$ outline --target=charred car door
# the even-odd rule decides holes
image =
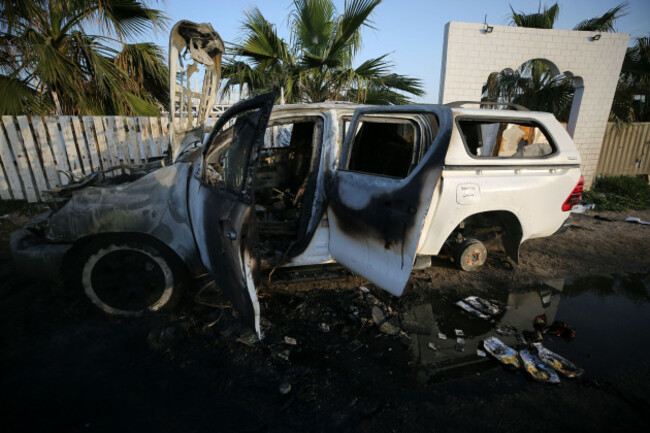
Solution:
[[[217,284],[224,292],[247,325],[254,329],[260,338],[260,310],[254,283],[258,262],[254,254],[255,232],[255,216],[253,208],[253,185],[256,173],[258,154],[276,95],[272,92],[234,105],[219,118],[205,145],[200,158],[196,162],[189,184],[188,203],[195,241],[203,263]]]
[[[452,128],[452,112],[448,107],[433,105],[415,106],[367,107],[357,109],[347,130],[336,169],[328,173],[326,187],[330,238],[329,245],[331,256],[338,262],[396,296],[401,295],[411,273],[424,221],[428,212],[435,209],[434,194],[440,184],[442,167],[449,144]]]

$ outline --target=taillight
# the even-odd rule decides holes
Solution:
[[[581,197],[583,190],[584,180],[584,176],[581,175],[579,181],[575,187],[562,206],[562,211],[569,211],[576,205],[580,202]]]

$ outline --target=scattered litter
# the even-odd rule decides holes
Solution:
[[[559,383],[560,380],[556,372],[545,363],[534,353],[530,350],[526,349],[520,351],[519,354],[524,365],[525,370],[530,374],[532,378],[538,381],[553,383]]]
[[[457,344],[462,345],[466,344],[465,343],[465,339],[464,339],[460,337],[459,336],[456,340]]]
[[[544,314],[536,316],[533,321],[533,325],[535,329],[540,330],[542,330],[546,328],[547,322],[547,318],[545,312]]]
[[[289,349],[285,349],[278,352],[276,354],[277,357],[287,362],[289,362],[289,359],[291,352]]]
[[[286,383],[282,383],[279,387],[279,392],[284,395],[288,394],[291,390],[291,385],[292,384],[284,382]]]
[[[354,352],[363,346],[363,344],[358,340],[354,340],[349,343],[348,344],[347,346],[350,351]]]
[[[428,346],[429,348],[434,351],[438,350],[434,343],[430,342],[429,341]]]
[[[460,352],[464,352],[465,350],[465,346],[462,344],[455,344],[454,347],[456,351]]]
[[[381,332],[394,336],[400,334],[400,330],[394,325],[387,321],[383,323],[382,323],[379,328]]]
[[[483,341],[485,351],[504,364],[519,368],[521,364],[516,351],[502,342],[502,341],[495,337],[491,337]]]
[[[499,307],[489,301],[476,296],[469,296],[463,300],[483,313],[487,315],[493,316],[499,314],[501,311]]]
[[[446,340],[447,338],[447,336],[443,333],[438,333],[438,338],[442,340]]]
[[[595,208],[595,204],[577,204],[572,207],[571,212],[572,213],[581,214],[588,210],[596,209]]]
[[[5,219],[9,219],[10,217],[10,215],[9,214],[5,214],[5,215],[0,216],[0,219],[5,220]]]
[[[459,306],[459,307],[467,312],[476,316],[482,319],[486,320],[490,319],[490,316],[484,314],[479,311],[464,301],[457,301],[455,305]]]
[[[584,370],[577,367],[574,364],[563,357],[547,349],[540,343],[534,343],[533,345],[537,351],[538,357],[545,363],[568,378],[573,378],[578,377],[584,373]]]
[[[379,307],[375,306],[374,305],[371,311],[372,315],[372,317],[376,325],[379,326],[386,320],[385,316],[383,312]]]
[[[289,345],[297,345],[297,343],[296,339],[286,336],[284,338],[284,342]]]
[[[644,225],[650,225],[650,221],[642,221],[640,218],[636,217],[628,217],[624,220],[627,222],[632,222]]]
[[[504,336],[510,336],[515,335],[519,332],[518,331],[515,327],[508,325],[506,325],[498,324],[495,329],[498,334]]]
[[[369,293],[370,290],[366,287],[364,286],[360,286],[359,289],[361,291],[364,293]]]
[[[476,296],[470,296],[456,303],[457,306],[470,313],[482,319],[487,320],[499,314],[502,310],[496,305],[489,301]]]
[[[257,336],[254,332],[250,331],[246,331],[246,332],[236,339],[236,341],[250,347],[253,347],[259,340]]]
[[[478,349],[477,348],[476,354],[477,352],[477,356],[482,357],[486,357],[487,355],[485,351]]]
[[[319,325],[320,332],[327,333],[331,330],[330,329],[329,325],[323,322]]]
[[[541,332],[536,330],[537,331],[528,331],[526,330],[522,332],[523,336],[527,343],[528,342],[533,342],[531,343],[537,342],[541,342],[543,338]]]
[[[548,333],[570,340],[575,337],[575,330],[567,325],[564,321],[554,321],[551,325],[547,330]]]
[[[458,337],[463,337],[464,335],[464,334],[463,330],[457,329],[455,329],[455,335]]]

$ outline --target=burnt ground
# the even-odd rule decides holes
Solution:
[[[394,431],[586,431],[647,431],[650,415],[650,278],[650,227],[621,221],[630,214],[650,221],[650,211],[629,213],[592,213],[575,217],[572,229],[555,237],[528,241],[522,247],[520,264],[513,269],[499,254],[492,255],[483,270],[463,274],[444,259],[436,259],[431,269],[415,272],[402,298],[396,298],[338,269],[278,273],[275,283],[260,289],[265,340],[254,343],[225,301],[215,294],[202,298],[209,306],[188,302],[175,312],[132,319],[109,317],[95,309],[80,294],[60,285],[43,284],[13,273],[7,242],[8,232],[28,219],[16,212],[0,222],[0,428],[5,432],[24,431],[57,432],[134,431],[210,432],[349,431],[373,432]],[[522,371],[508,371],[493,359],[478,357],[475,350],[499,323],[531,331],[533,317],[543,312],[550,320],[563,320],[577,331],[572,341],[545,334],[543,343],[586,370],[580,379],[565,379],[558,385],[533,382]],[[454,307],[454,303],[471,294],[500,301],[505,310],[493,324],[473,317]],[[372,322],[372,307],[380,308],[390,324],[380,329]],[[454,340],[455,328],[465,331],[465,345]],[[510,345],[520,344],[512,337],[502,337]],[[285,335],[296,340],[296,345],[285,343]],[[395,336],[385,331],[402,330]]]

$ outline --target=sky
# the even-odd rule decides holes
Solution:
[[[395,72],[418,78],[423,82],[426,94],[416,102],[437,103],[445,24],[451,21],[474,22],[483,23],[487,14],[487,23],[497,25],[510,25],[510,4],[515,10],[528,13],[537,11],[539,0],[384,0],[375,10],[372,19],[375,29],[365,28],[362,34],[363,46],[357,56],[357,63],[388,53]],[[267,19],[276,25],[280,36],[289,41],[288,21],[292,0],[167,0],[157,5],[170,17],[170,27],[177,21],[185,19],[197,22],[209,22],[226,42],[237,42],[242,36],[241,29],[245,11],[256,5]],[[579,21],[601,15],[619,4],[622,0],[560,0],[560,16],[555,24],[555,29],[572,29]],[[628,14],[617,21],[616,30],[621,33],[628,33],[633,38],[650,35],[650,0],[629,0]],[[153,41],[166,49],[168,45],[168,34],[160,32],[152,37]],[[345,0],[333,0],[340,14],[343,10]],[[541,4],[554,4],[550,1]]]

